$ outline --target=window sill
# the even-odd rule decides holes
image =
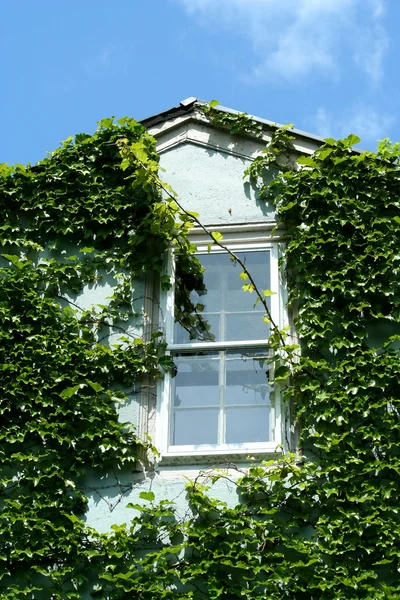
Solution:
[[[228,449],[201,451],[203,452],[169,452],[162,455],[158,462],[159,466],[192,465],[212,465],[222,467],[234,464],[248,464],[254,461],[258,462],[266,460],[271,460],[275,459],[281,455],[282,451],[281,447],[277,446],[275,448],[253,449],[246,448],[226,450]]]

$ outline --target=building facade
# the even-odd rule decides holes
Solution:
[[[139,461],[136,471],[97,475],[87,480],[86,489],[89,499],[87,522],[99,531],[108,531],[111,525],[129,521],[133,512],[126,510],[127,504],[140,501],[139,493],[151,490],[157,499],[174,499],[183,515],[186,511],[185,486],[187,479],[197,477],[202,470],[248,464],[248,456],[261,459],[272,457],[283,448],[295,449],[295,436],[287,407],[282,405],[278,386],[269,386],[269,373],[265,361],[268,351],[269,326],[262,307],[255,305],[255,297],[242,290],[241,268],[225,250],[215,244],[210,248],[210,236],[196,226],[191,237],[204,270],[205,291],[191,298],[200,308],[206,323],[204,331],[187,331],[174,322],[174,287],[162,292],[156,278],[149,276],[146,282],[140,282],[133,295],[146,316],[147,336],[155,329],[164,330],[170,352],[177,367],[176,376],[168,375],[157,386],[150,383],[131,393],[129,402],[120,409],[121,420],[132,422],[145,438],[148,434],[161,454],[153,462]],[[241,259],[254,277],[259,289],[268,290],[268,304],[275,323],[282,328],[291,324],[286,308],[286,291],[284,269],[278,267],[283,248],[282,233],[277,226],[274,207],[258,197],[256,188],[243,172],[267,144],[275,127],[273,123],[258,118],[259,133],[232,134],[228,128],[215,125],[202,109],[203,102],[191,97],[175,108],[145,120],[143,124],[156,139],[163,179],[174,189],[183,208],[198,213],[200,222],[208,231],[221,233],[224,246]],[[301,154],[311,154],[321,143],[320,138],[294,130],[293,147]],[[213,492],[226,501],[235,503],[237,498],[229,484],[220,480]],[[103,283],[88,297],[83,293],[83,301],[103,302],[109,292]],[[170,253],[165,262],[165,272],[174,277],[175,257]],[[221,113],[235,113],[229,109],[218,108]]]

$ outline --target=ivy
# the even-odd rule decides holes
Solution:
[[[82,518],[88,504],[83,485],[87,468],[108,472],[132,465],[150,444],[140,440],[131,425],[119,422],[115,403],[127,401],[126,390],[158,378],[171,367],[160,330],[145,337],[141,333],[146,314],[132,302],[132,292],[149,272],[161,273],[165,253],[172,247],[178,258],[178,317],[186,328],[203,327],[201,306],[192,307],[189,294],[202,286],[202,274],[187,235],[198,215],[182,210],[176,194],[159,179],[154,141],[136,121],[104,119],[93,136],[82,134],[65,141],[59,149],[35,166],[0,167],[1,208],[4,219],[0,229],[1,252],[0,345],[2,380],[0,443],[1,462],[0,587],[2,598],[82,598],[86,595],[110,600],[137,597],[146,600],[171,599],[371,600],[398,599],[400,523],[398,513],[400,461],[399,409],[400,263],[399,145],[383,140],[376,153],[355,151],[356,135],[342,140],[329,139],[311,156],[299,157],[291,145],[290,127],[276,128],[266,149],[252,164],[246,173],[258,183],[261,197],[274,203],[286,233],[286,257],[290,309],[294,313],[299,345],[271,323],[272,361],[280,361],[274,373],[292,407],[293,424],[300,429],[299,452],[278,455],[275,461],[252,463],[247,470],[211,471],[186,485],[190,513],[181,519],[172,500],[156,498],[151,490],[140,493],[138,502],[127,507],[127,525],[113,526],[111,533],[101,534],[86,526]],[[248,116],[225,114],[210,103],[205,113],[220,126],[253,134],[256,126]],[[82,291],[112,278],[113,293],[104,305],[81,307]],[[214,497],[214,484],[226,480],[236,493],[237,503],[228,504]],[[265,303],[270,290],[256,290],[245,267],[240,275],[245,287]],[[223,248],[223,239],[214,233],[210,240]],[[161,284],[167,289],[171,281],[162,275]]]
[[[185,249],[184,234],[189,226],[187,218],[179,219],[178,210],[163,202],[148,173],[159,169],[154,141],[140,125],[131,119],[101,121],[94,135],[81,134],[65,141],[59,149],[34,166],[2,166],[0,182],[1,211],[4,219],[0,229],[1,255],[0,344],[2,383],[0,442],[1,467],[0,486],[0,587],[3,598],[81,598],[99,543],[99,536],[83,524],[82,517],[88,503],[81,484],[88,467],[104,471],[135,464],[142,449],[151,445],[140,440],[131,424],[119,422],[115,405],[127,400],[126,390],[139,387],[144,378],[152,382],[173,365],[164,352],[163,333],[155,330],[146,338],[142,338],[142,326],[147,317],[143,310],[133,311],[132,291],[148,272],[160,272],[168,249],[175,244]],[[83,291],[112,278],[112,294],[104,304],[87,308],[80,306]],[[127,163],[124,159],[124,149],[129,143],[147,164]],[[195,272],[197,261],[191,267],[189,254],[185,264]]]

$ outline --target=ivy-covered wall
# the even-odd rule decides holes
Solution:
[[[252,158],[264,148],[262,141],[237,135],[234,139],[230,133],[201,122],[191,121],[188,123],[180,123],[172,131],[158,133],[156,138],[163,178],[172,186],[184,208],[199,213],[202,223],[215,226],[269,222],[276,217],[272,204],[258,198],[255,184],[243,178],[244,170],[250,166]],[[129,503],[138,503],[140,492],[152,490],[158,500],[175,498],[179,514],[183,515],[189,510],[185,491],[187,479],[196,477],[203,467],[208,469],[211,464],[198,458],[182,457],[165,465],[165,460],[150,466],[148,474],[144,475],[139,464],[133,474],[131,468],[119,473],[117,479],[113,473],[100,474],[91,471],[85,481],[88,500],[88,509],[85,517],[88,524],[103,532],[109,531],[112,525],[125,523],[130,514],[126,507]],[[130,414],[126,410],[126,404],[118,410],[124,416],[124,420],[139,425],[139,418],[150,420],[149,433],[154,434],[153,443],[157,440],[156,387],[152,386],[150,404],[145,415],[140,415],[136,409],[140,402],[140,394],[133,398]],[[221,481],[214,489],[214,493],[222,500],[231,504],[237,502],[236,490]],[[151,323],[163,331],[166,325],[162,309],[159,323]],[[214,457],[211,465],[226,462],[226,457]],[[103,279],[95,290],[98,294],[104,283]],[[91,297],[95,304],[100,300],[95,296]],[[147,293],[153,294],[151,287]]]
[[[0,199],[4,221],[0,228],[3,262],[0,268],[0,346],[2,381],[0,436],[0,592],[2,598],[100,598],[187,599],[308,600],[399,599],[399,377],[398,332],[400,297],[398,272],[400,259],[399,145],[382,142],[377,153],[354,153],[355,135],[341,141],[329,140],[311,156],[297,158],[286,129],[275,129],[265,152],[246,171],[264,201],[273,203],[286,230],[289,301],[297,316],[298,345],[271,321],[271,343],[276,380],[280,382],[301,431],[298,455],[284,454],[271,461],[232,472],[211,471],[187,484],[185,501],[191,510],[183,512],[182,495],[166,498],[168,484],[157,499],[152,489],[139,486],[138,498],[126,506],[126,522],[103,534],[84,523],[89,498],[112,514],[133,484],[122,479],[151,448],[151,442],[141,440],[130,422],[121,423],[116,406],[162,376],[173,365],[165,354],[162,333],[149,326],[143,298],[132,308],[132,289],[151,272],[161,272],[165,250],[175,245],[179,257],[178,286],[184,297],[202,278],[186,234],[199,217],[180,208],[180,201],[160,183],[154,141],[138,123],[126,118],[117,124],[104,119],[93,136],[80,134],[33,168],[1,166]],[[213,105],[205,113],[220,126],[257,134],[259,129],[244,115],[221,117]],[[82,304],[108,280],[112,296],[93,308]],[[107,496],[110,480],[120,493]],[[168,278],[161,274],[161,286],[169,286]],[[273,185],[264,173],[274,173]],[[229,492],[229,503],[220,495]]]

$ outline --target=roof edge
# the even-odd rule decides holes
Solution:
[[[140,121],[142,125],[148,128],[152,127],[173,118],[186,115],[193,111],[196,105],[205,106],[208,102],[192,96],[181,101],[179,105],[157,114],[146,118]],[[311,140],[320,144],[324,144],[324,138],[320,136],[295,128],[291,128],[287,130],[295,136]],[[279,123],[248,114],[249,118],[260,124],[266,129],[273,130],[283,126]],[[239,111],[218,104],[214,109],[215,110],[235,115],[244,114]]]

